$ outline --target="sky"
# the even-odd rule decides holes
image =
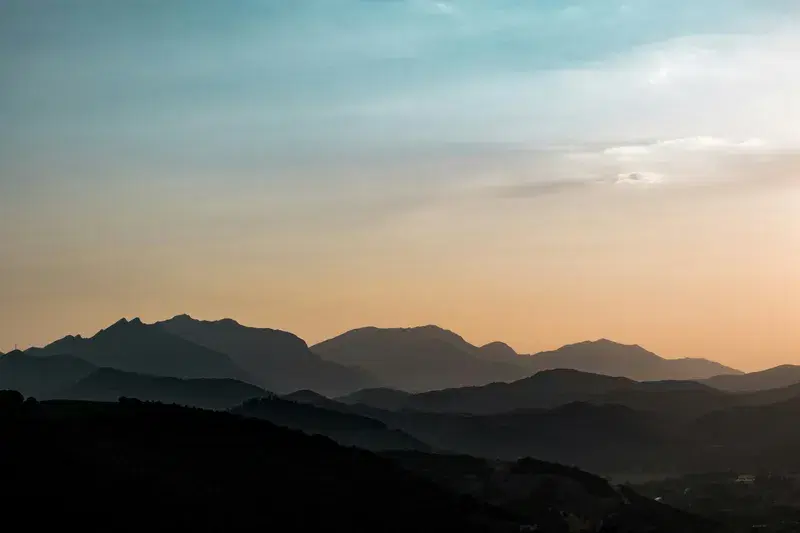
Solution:
[[[0,351],[47,343],[69,333],[91,334],[123,316],[153,321],[185,312],[206,320],[231,316],[244,324],[290,330],[313,343],[355,327],[439,324],[478,344],[502,339],[524,354],[601,336],[644,346],[666,357],[707,357],[748,371],[800,360],[800,4],[795,0],[244,0],[233,2],[202,0],[0,0]]]

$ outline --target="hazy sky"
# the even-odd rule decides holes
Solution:
[[[235,2],[196,0],[0,0],[0,350],[47,342],[68,333],[90,334],[122,316],[156,320],[184,312],[207,319],[231,316],[244,323],[291,330],[312,343],[361,325],[399,326],[435,323],[457,331],[475,344],[502,339],[524,353],[600,336],[642,345],[667,357],[702,356],[750,370],[800,360],[800,4],[795,0],[243,0]]]

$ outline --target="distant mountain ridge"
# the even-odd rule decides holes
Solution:
[[[89,338],[78,336],[68,336],[42,348],[32,348],[26,351],[29,355],[43,356],[54,355],[72,355],[99,367],[106,367],[136,373],[183,378],[228,378],[250,381],[248,374],[234,363],[228,355],[198,345],[171,334],[157,326],[145,324],[139,319],[130,320],[122,319]]]
[[[246,327],[231,319],[212,321],[201,321],[186,315],[179,315],[169,320],[157,323],[156,326],[183,339],[227,355],[260,385],[276,393],[286,393],[304,389],[311,389],[324,394],[341,394],[376,384],[373,377],[361,369],[325,360],[311,351],[305,341],[291,333],[273,329]]]
[[[184,378],[229,378],[247,382],[279,394],[307,389],[329,396],[343,396],[365,389],[389,389],[419,393],[460,387],[481,386],[497,382],[510,383],[529,377],[543,370],[566,369],[644,381],[715,379],[710,384],[726,380],[739,374],[737,370],[703,359],[665,359],[637,345],[624,345],[605,339],[567,345],[555,350],[532,355],[521,355],[504,342],[494,342],[478,347],[454,332],[433,325],[408,328],[359,328],[310,347],[294,334],[279,330],[244,326],[231,319],[208,321],[198,320],[188,315],[178,315],[171,319],[147,325],[138,319],[121,320],[91,337],[67,336],[42,348],[31,348],[24,353],[37,356],[70,355],[93,365],[148,375]]]
[[[271,396],[249,400],[238,406],[230,409],[231,413],[243,416],[265,420],[281,426],[302,431],[309,434],[326,436],[343,445],[376,451],[391,450],[431,451],[430,446],[397,429],[388,428],[385,423],[359,414],[347,412],[339,409],[327,409],[307,396],[303,402],[295,402],[285,397]]]
[[[800,383],[800,365],[783,365],[761,371],[744,374],[725,374],[712,377],[703,381],[707,385],[723,390],[739,392],[746,392],[782,388]]]
[[[665,359],[637,345],[626,345],[603,339],[566,345],[556,350],[530,355],[520,355],[505,343],[495,342],[479,347],[471,344],[455,333],[435,326],[423,326],[412,328],[391,328],[385,329],[370,327],[353,330],[311,347],[312,351],[327,359],[364,368],[379,379],[387,387],[413,392],[419,392],[458,387],[485,385],[489,383],[515,381],[544,370],[569,369],[590,373],[624,377],[638,381],[699,380],[722,374],[740,374],[738,370],[704,359]]]
[[[499,361],[488,358],[476,347],[468,343],[459,335],[435,326],[425,326],[416,328],[395,328],[385,329],[370,327],[353,330],[314,346],[310,349],[324,358],[341,364],[361,367],[389,387],[410,391],[422,391],[442,388],[482,384],[494,381],[505,381],[519,378],[526,372],[512,361]]]
[[[564,368],[612,376],[621,376],[640,381],[687,380],[698,380],[722,374],[741,374],[740,371],[706,359],[689,358],[677,359],[665,359],[637,345],[625,345],[606,339],[595,340],[566,345],[553,351],[542,352],[529,356],[526,366],[537,371]]]

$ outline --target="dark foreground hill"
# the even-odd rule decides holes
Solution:
[[[513,462],[492,462],[468,456],[422,454],[413,452],[394,452],[383,455],[390,457],[407,469],[434,480],[439,484],[456,492],[484,499],[492,504],[518,514],[531,524],[537,524],[544,531],[620,531],[681,532],[710,532],[721,531],[713,520],[700,520],[686,512],[681,512],[643,497],[626,487],[612,485],[605,479],[575,468],[528,458]]]
[[[476,532],[481,531],[519,531],[518,523],[509,514],[455,494],[408,473],[388,460],[358,449],[340,447],[327,438],[309,436],[260,421],[222,413],[128,401],[112,404],[72,403],[56,402],[2,409],[4,437],[0,442],[0,466],[7,491],[3,499],[3,521],[24,524],[28,530],[65,529],[129,532],[154,531],[380,531],[391,532],[426,531]]]
[[[262,421],[229,414],[126,400],[113,404],[78,402],[22,402],[21,396],[0,393],[0,422],[8,432],[0,442],[0,462],[6,486],[12,488],[4,497],[4,521],[19,521],[31,530],[78,528],[83,531],[247,531],[516,532],[523,529],[553,533],[575,531],[574,524],[592,524],[595,532],[714,532],[713,523],[647,500],[586,473],[536,461],[525,461],[497,469],[496,493],[473,490],[469,475],[458,481],[450,474],[452,461],[445,456],[380,457],[366,451],[341,447],[324,437],[312,437]]]

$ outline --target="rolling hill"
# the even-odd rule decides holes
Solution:
[[[673,381],[649,382],[638,382],[624,377],[613,377],[565,369],[541,371],[528,378],[508,383],[499,382],[477,387],[465,387],[426,392],[412,395],[383,389],[365,390],[339,399],[342,403],[353,404],[358,403],[381,409],[398,410],[406,409],[418,411],[445,413],[493,414],[523,409],[540,408],[551,408],[579,401],[600,404],[618,404],[643,409],[667,411],[678,408],[678,402],[683,402],[687,406],[695,407],[698,400],[704,408],[730,405],[725,400],[728,395],[708,386],[693,382]]]
[[[743,374],[725,374],[712,377],[703,382],[708,385],[723,390],[738,392],[748,392],[786,387],[800,383],[800,366],[794,365],[782,365],[767,370]]]
[[[0,442],[0,462],[4,483],[13,488],[4,495],[4,520],[25,523],[32,531],[61,527],[89,532],[192,531],[199,532],[276,530],[295,532],[337,530],[357,532],[446,531],[500,533],[518,532],[522,522],[509,512],[468,497],[463,497],[405,470],[390,460],[356,448],[345,448],[324,437],[313,437],[262,421],[224,413],[130,401],[108,404],[77,402],[14,403],[12,398],[0,398],[0,421],[6,431]],[[30,512],[33,497],[40,512]]]
[[[250,400],[230,410],[234,414],[266,420],[278,425],[302,431],[306,433],[327,436],[342,445],[377,451],[386,450],[405,450],[430,451],[431,447],[401,431],[389,428],[383,422],[361,415],[323,408],[309,402],[299,403],[273,396]]]
[[[17,350],[4,355],[0,356],[0,389],[7,389],[19,391],[26,396],[33,396],[39,398],[52,398],[55,393],[85,377],[96,370],[95,366],[81,359],[68,355],[60,355],[36,357]]]
[[[100,368],[74,384],[59,391],[51,397],[62,399],[115,402],[121,397],[135,398],[144,401],[152,401],[211,409],[227,409],[238,405],[247,400],[265,396],[270,394],[259,387],[231,379],[213,379],[209,378],[187,379],[146,375],[107,368]]]

